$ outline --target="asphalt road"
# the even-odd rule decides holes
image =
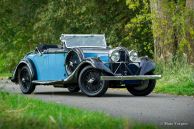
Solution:
[[[91,110],[96,111],[104,112],[111,115],[124,118],[136,120],[143,122],[149,123],[153,123],[163,128],[177,128],[194,129],[194,98],[185,96],[178,96],[152,93],[152,94],[146,97],[135,97],[131,95],[125,90],[109,89],[105,96],[101,97],[95,97],[91,98],[86,96],[80,92],[78,93],[69,93],[66,89],[60,88],[54,88],[51,86],[38,86],[33,94],[27,96],[40,99],[46,101],[52,101],[58,103],[72,106]],[[14,84],[7,80],[0,80],[0,88],[10,92],[15,92],[21,94],[19,86]]]

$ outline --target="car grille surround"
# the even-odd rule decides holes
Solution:
[[[120,56],[120,58],[118,62],[113,62],[113,60],[110,64],[110,68],[112,72],[116,75],[124,75],[122,76],[131,75],[138,75],[139,73],[139,69],[140,69],[138,65],[133,63],[133,62],[130,61],[129,56],[127,49],[121,48],[117,50],[119,52]]]
[[[140,64],[136,64],[127,62],[119,62],[117,63],[111,63],[110,68],[112,72],[116,75],[120,75],[124,76],[129,75],[138,75],[140,70],[140,67],[138,65]]]
[[[120,58],[119,62],[127,62],[125,63],[129,62],[129,56],[127,51],[122,49],[120,51],[119,49]]]

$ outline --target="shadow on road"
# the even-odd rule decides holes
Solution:
[[[38,95],[62,95],[75,96],[84,96],[84,94],[80,92],[76,93],[72,93],[63,91],[57,91],[53,92],[36,92],[33,94]]]
[[[54,95],[59,96],[57,95],[63,96],[67,96],[65,95],[70,96],[79,96],[88,97],[86,95],[81,92],[76,93],[72,93],[64,91],[60,92],[62,91],[57,91],[53,92],[36,92],[33,94],[38,95]],[[116,93],[107,93],[104,95],[100,97],[137,97],[130,94]]]

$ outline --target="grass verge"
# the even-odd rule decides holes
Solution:
[[[7,78],[11,76],[11,73],[2,72],[4,73],[0,73],[0,78]]]
[[[178,60],[178,58],[175,62],[167,63],[160,63],[156,66],[158,66],[157,72],[161,74],[162,74],[162,79],[158,80],[157,83],[155,90],[156,93],[166,93],[170,94],[183,95],[194,96],[194,68],[185,61],[183,60]]]
[[[11,94],[6,92],[0,92],[0,128],[3,129],[59,129],[121,129],[126,128],[140,129],[138,128],[145,129],[156,129],[156,127],[152,125],[148,125],[142,124],[135,122],[130,122],[123,119],[118,118],[114,118],[105,114],[96,112],[92,112],[75,108],[70,107],[57,104],[53,103],[48,103],[38,100],[34,99],[24,96],[15,94]]]

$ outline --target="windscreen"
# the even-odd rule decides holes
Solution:
[[[103,35],[63,35],[62,34],[61,41],[64,42],[67,48],[83,47],[97,47],[104,48],[108,47],[106,45],[105,36]]]

